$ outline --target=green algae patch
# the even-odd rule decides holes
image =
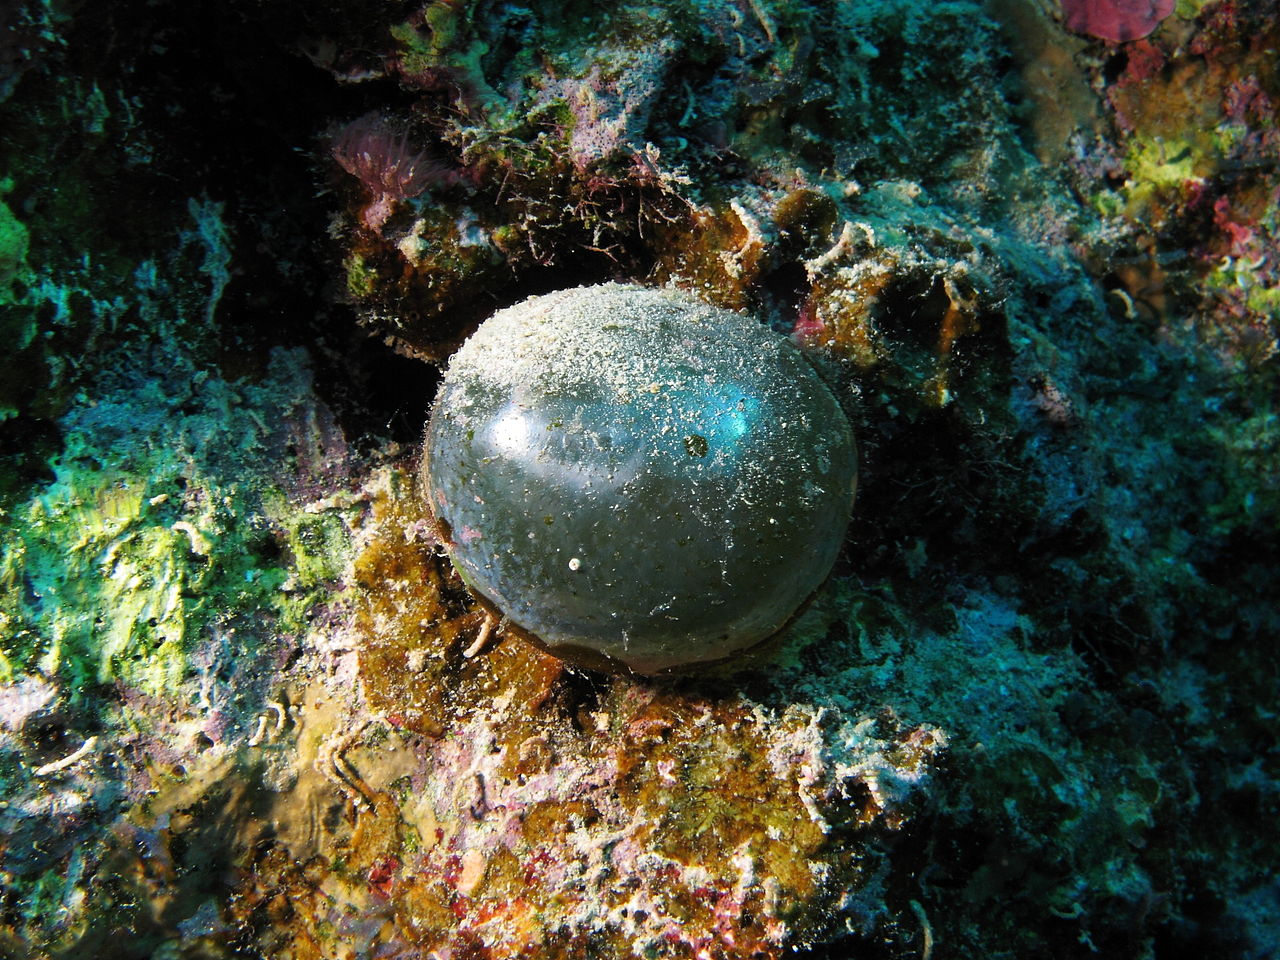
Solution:
[[[146,480],[96,472],[65,470],[55,483],[17,515],[25,536],[5,542],[2,571],[6,600],[25,613],[27,628],[10,635],[3,651],[5,672],[35,668],[45,675],[65,675],[74,688],[118,678],[132,680],[151,692],[176,685],[183,672],[182,649],[189,609],[186,597],[198,590],[206,573],[188,561],[191,540],[160,521],[160,512],[146,503]],[[28,589],[36,602],[21,604],[21,587]]]
[[[354,252],[345,262],[346,286],[348,293],[354,297],[359,298],[371,296],[377,289],[379,285],[377,272],[370,267],[363,255]]]
[[[1125,164],[1129,176],[1123,188],[1123,213],[1135,220],[1154,217],[1159,225],[1180,205],[1189,185],[1205,182],[1213,177],[1246,133],[1242,129],[1226,127],[1187,136],[1134,135],[1129,144]],[[1105,215],[1119,213],[1113,202],[1099,201],[1099,210]]]
[[[11,617],[24,626],[6,637],[1,655],[6,673],[35,669],[44,675],[64,677],[72,690],[117,680],[151,694],[175,691],[186,675],[188,650],[203,625],[256,593],[255,605],[278,613],[282,605],[276,600],[284,572],[258,571],[240,547],[226,514],[210,508],[205,514],[175,510],[166,494],[151,492],[168,487],[162,474],[128,476],[102,471],[64,469],[53,485],[15,514],[17,536],[6,536],[0,578]]]
[[[249,611],[268,617],[283,633],[301,628],[307,610],[343,571],[350,540],[336,512],[304,512],[270,481],[253,473],[254,452],[273,443],[263,420],[244,399],[266,401],[298,384],[237,385],[189,370],[202,387],[197,401],[179,410],[182,399],[144,390],[124,396],[107,394],[94,404],[75,408],[63,419],[68,438],[54,466],[54,480],[12,511],[0,547],[0,606],[10,627],[0,641],[0,668],[7,676],[34,671],[63,679],[76,697],[90,685],[118,682],[152,695],[173,694],[190,672],[189,652],[210,626]]]
[[[337,582],[344,573],[350,551],[350,533],[342,517],[336,512],[302,513],[279,493],[268,499],[268,512],[279,525],[287,553],[288,580],[282,587],[289,590],[315,590]]]
[[[0,200],[0,304],[8,304],[12,295],[11,285],[26,270],[26,259],[28,248],[28,230],[13,214],[8,205]],[[0,182],[0,194],[6,193],[5,184]]]

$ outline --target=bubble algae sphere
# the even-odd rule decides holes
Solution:
[[[641,673],[725,657],[775,633],[830,572],[846,528],[856,477],[855,446],[846,416],[828,388],[793,344],[747,316],[706,305],[674,291],[608,283],[539,296],[497,313],[480,327],[452,359],[434,407],[425,442],[424,485],[456,568],[470,588],[557,654],[589,663],[611,662]]]

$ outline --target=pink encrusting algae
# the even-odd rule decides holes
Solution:
[[[1117,43],[1140,39],[1149,35],[1175,10],[1175,0],[1062,0],[1064,24],[1073,32]]]

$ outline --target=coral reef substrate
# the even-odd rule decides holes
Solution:
[[[0,5],[0,878],[0,954],[21,958],[775,958],[1272,956],[1280,939],[1277,796],[1280,474],[1276,4],[1263,0],[947,0],[691,0],[502,4],[476,0],[241,0],[96,4],[19,0]],[[752,315],[806,352],[851,418],[859,447],[859,503],[829,579],[781,635],[731,663],[680,679],[642,680],[570,666],[487,621],[449,561],[416,488],[422,431],[443,364],[487,315],[540,293],[609,281],[665,288]]]

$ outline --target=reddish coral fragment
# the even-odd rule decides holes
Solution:
[[[806,346],[819,344],[821,335],[826,331],[821,319],[817,314],[816,307],[812,298],[807,298],[801,306],[792,333],[793,338],[799,343]]]
[[[1240,256],[1246,253],[1249,245],[1254,236],[1254,231],[1250,225],[1237,222],[1237,218],[1233,214],[1229,197],[1224,195],[1218,198],[1214,205],[1214,223],[1219,229],[1230,241],[1230,251],[1232,256]]]
[[[368,881],[371,889],[376,895],[385,899],[389,897],[396,880],[400,865],[398,858],[392,856],[381,859],[368,871]]]
[[[1139,39],[1147,36],[1174,11],[1175,0],[1061,0],[1065,26],[1073,32],[1117,43]]]
[[[1150,40],[1140,40],[1126,50],[1128,62],[1121,81],[1127,84],[1140,84],[1157,77],[1166,64],[1166,57],[1164,51]]]

